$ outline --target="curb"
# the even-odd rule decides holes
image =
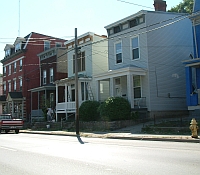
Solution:
[[[198,138],[196,139],[190,137],[192,136],[178,136],[160,135],[138,135],[140,134],[134,135],[128,135],[122,133],[121,135],[119,134],[114,134],[110,133],[104,134],[83,133],[80,133],[80,136],[83,137],[94,138],[113,139],[118,139],[131,140],[135,140],[154,141],[159,141],[178,142],[183,142],[196,143],[200,143],[200,139]],[[70,136],[77,137],[76,133],[74,132],[53,131],[36,131],[24,130],[20,130],[20,133],[33,134],[51,135],[66,136]]]

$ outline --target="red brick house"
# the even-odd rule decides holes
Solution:
[[[17,37],[14,44],[6,44],[4,51],[5,51],[5,57],[0,61],[3,65],[3,94],[0,98],[1,102],[3,106],[3,113],[11,113],[14,117],[21,118],[28,120],[31,112],[31,92],[28,90],[40,86],[40,64],[39,59],[37,55],[42,52],[56,46],[62,46],[65,40],[45,35],[33,32],[31,33],[24,37]]]
[[[67,49],[62,47],[55,47],[48,50],[42,52],[38,54],[38,55],[40,62],[40,86],[36,87],[37,88],[30,89],[31,95],[31,118],[32,120],[37,119],[44,119],[44,113],[46,113],[46,109],[49,108],[55,109],[56,103],[56,97],[57,95],[59,99],[61,99],[65,96],[64,93],[65,92],[63,87],[59,87],[59,91],[60,90],[58,94],[56,94],[56,85],[53,83],[56,81],[65,78],[67,78],[67,71],[68,73],[67,64],[68,66],[67,59]]]

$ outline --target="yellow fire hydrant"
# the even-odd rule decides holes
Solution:
[[[192,133],[192,136],[190,137],[194,138],[198,138],[198,136],[197,132],[198,128],[197,124],[198,124],[195,119],[194,117],[191,121],[190,126],[191,127],[189,127]]]

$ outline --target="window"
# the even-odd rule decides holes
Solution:
[[[133,27],[137,26],[138,22],[137,23],[137,19],[134,19],[130,21],[130,28]]]
[[[53,68],[50,68],[50,83],[54,82],[53,81]]]
[[[5,51],[5,56],[10,56],[10,49],[9,49]]]
[[[77,61],[78,67],[78,72],[85,71],[85,52],[80,52],[78,55]],[[75,55],[73,55],[73,73],[75,73]]]
[[[9,75],[11,75],[11,65],[9,65]]]
[[[16,72],[16,62],[14,62],[14,72]]]
[[[3,76],[6,76],[6,66],[4,66],[3,69]]]
[[[139,48],[138,41],[138,37],[134,37],[136,38],[132,38],[131,42],[132,44],[132,59],[135,60],[133,59],[138,59],[139,57]]]
[[[17,43],[15,46],[15,52],[18,52],[16,51],[21,50],[21,43]]]
[[[44,41],[44,51],[48,50],[49,48],[50,50],[50,41]]]
[[[122,63],[122,43],[121,42],[116,44],[115,43],[115,48],[116,60],[117,65],[118,63]]]
[[[58,42],[56,42],[55,46],[58,47],[62,47],[62,43]]]
[[[133,82],[134,94],[134,98],[141,98],[141,87],[140,76],[133,76]]]
[[[18,69],[22,70],[22,58],[20,61],[20,68]]]
[[[114,26],[114,33],[117,33],[121,31],[120,28],[120,26],[116,26],[115,28]]]
[[[20,83],[19,82],[20,85],[20,91],[22,91],[22,78],[19,79]]]
[[[16,91],[16,79],[14,79],[13,82],[14,91]]]
[[[5,95],[6,93],[6,82],[4,82],[4,86],[3,89]]]
[[[8,81],[8,84],[9,92],[11,92],[11,81]]]
[[[46,70],[43,70],[43,84],[46,84]]]

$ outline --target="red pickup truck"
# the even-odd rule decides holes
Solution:
[[[23,120],[21,119],[13,119],[11,115],[12,114],[0,114],[0,134],[2,130],[6,131],[4,132],[7,133],[11,130],[14,130],[16,134],[18,134],[20,129],[24,128],[23,127]]]

